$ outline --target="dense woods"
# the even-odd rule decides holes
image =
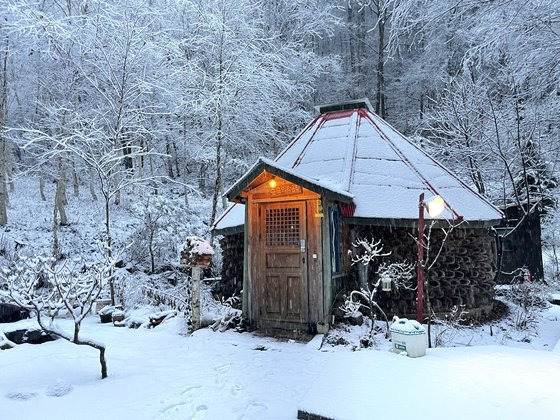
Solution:
[[[362,97],[370,98],[377,113],[453,169],[477,191],[499,205],[522,202],[526,210],[540,205],[554,221],[560,102],[560,4],[554,0],[312,0],[301,2],[282,0],[252,1],[244,0],[4,0],[0,6],[0,128],[0,225],[8,224],[6,205],[19,197],[13,180],[22,177],[37,179],[37,198],[53,206],[54,254],[57,255],[57,227],[68,223],[66,203],[78,196],[104,203],[106,243],[111,250],[111,212],[124,192],[140,195],[135,209],[150,235],[140,235],[148,245],[154,270],[154,243],[162,211],[167,218],[179,206],[186,212],[201,198],[210,202],[208,214],[197,213],[206,228],[195,224],[198,232],[209,227],[225,205],[221,197],[225,187],[249,168],[258,155],[274,157],[311,117],[314,105]],[[156,194],[164,184],[173,186],[182,199],[149,201],[144,189],[133,189],[136,184],[148,185]],[[55,197],[46,196],[45,182],[56,182]]]

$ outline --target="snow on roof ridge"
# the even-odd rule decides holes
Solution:
[[[348,136],[349,140],[346,146],[346,150],[345,163],[343,171],[342,182],[343,187],[345,187],[347,191],[350,191],[352,183],[355,166],[356,151],[358,131],[358,127],[361,117],[359,112],[353,112],[349,124],[349,132]]]
[[[298,135],[296,135],[294,139],[278,154],[274,160],[276,161],[280,159],[292,146],[296,144],[306,131],[307,131],[318,121],[321,116],[322,115],[317,115],[314,119],[305,126],[303,130],[300,131]]]
[[[298,156],[295,160],[291,168],[293,169],[294,168],[299,165],[299,164],[303,158],[307,149],[312,141],[315,135],[324,124],[327,120],[325,118],[321,118],[319,122],[316,126],[302,150]],[[324,115],[322,115],[321,113],[321,115],[316,118],[318,118]],[[280,158],[276,159],[277,160]]]

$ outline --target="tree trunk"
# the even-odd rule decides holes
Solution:
[[[115,193],[114,204],[116,205],[120,205],[121,201],[121,191],[119,187],[120,179],[120,175],[117,173],[115,173],[114,177]]]
[[[384,72],[385,54],[384,56],[385,48],[385,35],[386,15],[386,11],[380,11],[380,15],[378,17],[378,51],[377,74],[377,79],[376,112],[381,118],[386,119],[385,89],[385,76]]]
[[[6,184],[5,175],[4,159],[5,159],[3,152],[0,158],[0,226],[4,226],[8,223],[7,212],[7,197],[5,185]],[[5,141],[4,139],[0,139],[2,150]]]
[[[107,251],[107,260],[110,261],[113,255],[112,250],[112,240],[110,228],[110,196],[104,192],[105,210],[105,228]],[[111,301],[111,305],[115,306],[115,294],[113,278],[113,266],[111,263],[111,268],[109,274],[109,284]]]
[[[102,380],[103,379],[107,378],[108,375],[107,370],[107,366],[105,356],[105,347],[99,346],[98,345],[98,349],[100,353],[101,374],[101,376]]]
[[[79,197],[80,194],[79,189],[79,183],[75,165],[75,162],[72,162],[72,168],[73,188],[73,193],[75,197]]]
[[[43,331],[50,335],[59,337],[74,344],[79,345],[83,345],[91,347],[98,350],[100,352],[101,378],[104,379],[108,376],[106,359],[105,358],[105,346],[99,343],[93,341],[87,340],[83,340],[79,338],[79,330],[81,325],[81,321],[75,324],[74,333],[73,338],[67,335],[49,328],[41,320],[41,313],[36,307],[35,311],[39,325]]]
[[[153,190],[154,195],[158,195],[159,193],[158,185],[155,181],[155,175],[154,164],[152,156],[150,155],[148,159],[149,166],[150,170],[150,176],[152,179],[151,183]]]
[[[7,204],[8,200],[6,186],[6,161],[7,157],[6,148],[7,150],[6,144],[7,140],[2,136],[0,139],[0,226],[4,226],[8,223],[7,214]],[[2,79],[2,83],[0,93],[0,130],[3,130],[6,122],[7,110],[7,69],[8,47],[8,41],[6,38],[6,48],[3,60]]]
[[[173,151],[173,160],[175,167],[175,172],[177,177],[180,177],[181,173],[180,172],[180,166],[179,162],[178,153],[177,147],[175,141],[174,142],[172,139],[171,144]]]
[[[174,179],[175,175],[173,169],[173,159],[170,141],[169,142],[169,138],[166,138],[166,154],[168,155],[166,158],[167,171],[169,179]]]
[[[95,191],[94,180],[94,173],[92,169],[90,169],[89,172],[89,189],[92,199],[92,200],[97,201],[97,199],[98,199]]]
[[[55,201],[53,211],[53,241],[52,254],[55,261],[59,259],[60,253],[60,245],[58,239],[58,209],[57,200],[55,196]]]
[[[46,201],[45,190],[45,181],[43,173],[42,172],[39,176],[39,186],[40,198],[42,201]]]
[[[213,225],[217,215],[218,199],[220,194],[222,190],[222,160],[221,162],[222,155],[221,151],[222,147],[222,131],[221,116],[218,116],[218,129],[216,133],[216,177],[212,200],[212,210],[210,222],[211,227]]]
[[[7,141],[5,146],[6,150],[6,159],[7,163],[6,168],[7,183],[9,184],[9,192],[14,192],[15,190],[14,175],[13,177],[14,169],[14,158],[12,150],[11,143]]]
[[[153,245],[154,237],[154,231],[156,228],[154,224],[150,213],[149,208],[147,208],[147,221],[146,225],[149,230],[148,237],[148,248],[150,257],[151,269],[152,275],[155,271],[155,258]],[[149,200],[148,205],[149,207]]]
[[[183,177],[184,199],[185,206],[188,208],[189,204],[188,177],[188,172],[187,168],[188,162],[188,150],[187,143],[188,145],[187,132],[187,120],[184,116],[183,121],[183,134],[184,138],[183,145],[184,151],[183,149],[184,160]],[[178,168],[177,171],[178,173]]]
[[[64,162],[60,158],[59,163],[59,178],[56,183],[55,201],[55,205],[60,216],[60,225],[67,225],[68,223],[67,217],[65,209],[66,202],[65,198],[66,182],[66,174]]]

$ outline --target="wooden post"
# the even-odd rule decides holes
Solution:
[[[202,238],[194,236],[190,236],[186,238],[185,243],[180,253],[180,265],[191,268],[191,277],[192,283],[191,296],[190,300],[192,313],[192,327],[193,331],[201,328],[201,313],[200,284],[202,280],[203,272],[203,268],[210,267],[214,253],[210,244]]]
[[[423,262],[424,240],[423,236],[424,230],[424,192],[419,197],[419,206],[418,229],[418,242],[417,265],[417,320],[421,325],[423,321]]]
[[[201,315],[200,292],[200,285],[202,278],[202,267],[198,266],[194,266],[192,269],[192,291],[191,295],[192,315],[192,325],[193,331],[200,329],[201,325]]]

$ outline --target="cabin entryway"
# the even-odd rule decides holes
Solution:
[[[258,274],[260,305],[260,327],[265,328],[298,328],[308,323],[308,296],[307,237],[307,208],[305,200],[290,202],[263,204],[259,204],[260,235],[261,249]]]
[[[326,325],[331,302],[331,288],[326,286],[332,276],[329,225],[323,209],[329,211],[333,202],[352,203],[352,195],[330,189],[327,185],[318,185],[314,180],[294,174],[292,168],[278,167],[278,163],[262,158],[247,174],[228,190],[227,195],[230,200],[243,203],[245,220],[244,236],[243,312],[251,325],[259,329],[276,333],[282,330],[292,332],[315,332]]]

